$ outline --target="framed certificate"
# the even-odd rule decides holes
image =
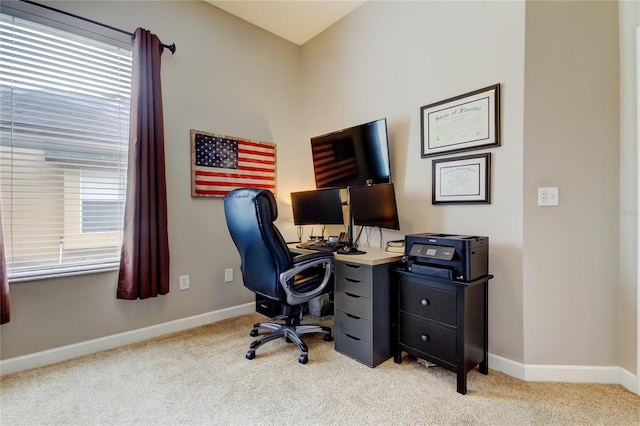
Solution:
[[[428,105],[421,107],[421,158],[490,147],[500,145],[500,85],[496,84],[491,86]]]
[[[433,160],[432,165],[432,204],[454,204],[477,203],[490,203],[490,153],[483,154]]]

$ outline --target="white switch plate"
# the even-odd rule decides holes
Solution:
[[[189,283],[189,275],[183,275],[179,277],[180,281],[180,290],[184,290],[189,289],[190,284]]]
[[[232,282],[233,280],[233,270],[232,268],[228,268],[226,269],[225,270],[225,282]]]
[[[542,187],[538,189],[538,206],[559,206],[559,193],[557,187]]]

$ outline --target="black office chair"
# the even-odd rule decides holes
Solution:
[[[294,256],[289,250],[277,227],[273,224],[277,217],[277,205],[273,194],[266,189],[241,188],[229,192],[224,198],[224,210],[229,231],[241,257],[241,268],[244,286],[255,293],[281,303],[283,310],[282,315],[272,320],[285,320],[282,324],[273,322],[255,323],[250,333],[253,337],[258,336],[260,329],[266,329],[271,331],[251,343],[245,358],[253,360],[257,348],[269,341],[283,337],[296,343],[300,349],[299,362],[305,365],[308,361],[308,346],[301,340],[300,335],[311,333],[324,333],[324,341],[332,341],[331,328],[322,326],[301,324],[303,317],[303,305],[310,300],[333,289],[332,270],[334,255],[330,252],[317,252]]]

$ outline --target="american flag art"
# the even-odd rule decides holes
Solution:
[[[237,188],[244,187],[264,188],[276,193],[276,144],[263,142],[204,132],[191,129],[192,177],[192,196],[213,197],[222,197],[230,191]]]

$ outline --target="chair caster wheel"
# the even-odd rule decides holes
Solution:
[[[328,334],[325,334],[323,338],[325,342],[326,341],[333,341],[333,339],[332,335]]]
[[[308,355],[306,354],[301,354],[298,359],[299,363],[303,364],[307,364],[308,362]]]
[[[246,354],[246,358],[250,360],[255,358],[255,351],[248,351]]]
[[[251,338],[252,337],[254,337],[258,336],[259,333],[258,330],[254,329],[252,329],[250,333]]]

